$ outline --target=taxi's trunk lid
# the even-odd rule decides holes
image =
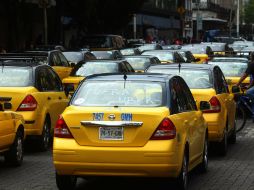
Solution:
[[[200,101],[205,101],[209,102],[209,101],[212,97],[216,95],[216,93],[215,89],[211,88],[207,89],[191,89],[191,91],[196,102],[198,109],[200,106]]]
[[[123,146],[129,147],[136,146],[144,146],[149,140],[162,120],[169,115],[169,109],[166,107],[153,107],[149,108],[139,107],[121,107],[117,108],[111,107],[80,107],[70,106],[64,111],[63,117],[71,133],[78,144],[85,146],[114,146],[112,147]]]

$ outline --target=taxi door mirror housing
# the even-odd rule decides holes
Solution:
[[[68,96],[72,90],[73,92],[74,90],[74,86],[69,84],[70,85],[65,86],[64,91],[65,91],[65,95]]]
[[[3,107],[5,108],[3,109],[12,109],[12,104],[8,102],[4,103]]]
[[[201,101],[200,104],[200,110],[202,111],[206,110],[210,110],[210,103],[207,101]]]
[[[240,88],[237,86],[232,86],[232,93],[240,93]]]

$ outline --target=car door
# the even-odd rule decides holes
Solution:
[[[45,70],[48,82],[47,83],[47,91],[44,93],[48,93],[47,94],[49,105],[49,110],[51,118],[51,121],[53,125],[54,126],[59,115],[63,112],[67,105],[68,101],[68,100],[63,90],[62,84],[59,78],[55,72],[50,68],[45,68]]]
[[[8,147],[13,143],[15,136],[15,128],[13,120],[12,114],[9,112],[0,111],[0,153],[1,151],[1,150]]]
[[[227,85],[227,83],[223,74],[221,70],[219,70],[221,69],[216,67],[216,76],[217,86],[216,84],[217,90],[217,95],[218,97],[221,101],[223,105],[221,106],[226,110],[222,110],[225,112],[223,112],[222,121],[223,119],[225,123],[228,118],[228,124],[229,130],[233,129],[234,125],[235,115],[235,111],[236,107],[233,94],[230,94]]]
[[[175,121],[175,125],[178,125],[179,135],[183,137],[180,138],[185,138],[186,140],[189,144],[189,153],[190,163],[194,162],[197,158],[200,150],[197,147],[201,145],[198,145],[199,141],[198,129],[195,125],[198,119],[197,117],[197,113],[195,109],[196,108],[191,106],[194,106],[188,102],[187,98],[190,94],[186,93],[187,90],[184,88],[189,88],[182,83],[185,83],[182,78],[178,77],[172,80],[171,90],[172,94],[171,99],[172,105],[171,107],[172,113],[177,115],[178,116],[174,117]]]

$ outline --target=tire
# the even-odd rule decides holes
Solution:
[[[177,189],[182,190],[187,190],[188,180],[188,156],[186,150],[185,150],[183,159],[181,171],[177,179]]]
[[[58,175],[56,172],[56,183],[59,190],[70,190],[75,189],[75,187],[77,182],[77,178],[76,176],[66,175]]]
[[[227,129],[224,129],[223,137],[222,141],[218,143],[218,147],[219,155],[224,156],[226,155],[228,146],[227,137],[228,137],[227,133],[228,135]]]
[[[234,123],[234,127],[233,128],[230,136],[228,140],[229,143],[231,144],[235,144],[236,142],[236,120]]]
[[[51,134],[50,133],[50,125],[47,119],[46,119],[43,126],[42,134],[39,138],[39,147],[41,151],[44,151],[48,150],[48,149],[50,145]]]
[[[241,131],[244,127],[246,122],[247,116],[243,106],[239,104],[236,109],[236,132],[237,132]]]
[[[14,166],[20,166],[22,163],[23,162],[24,150],[23,133],[21,131],[17,131],[15,139],[9,150],[9,151],[6,152],[4,156],[7,163],[9,163]]]
[[[199,171],[202,173],[203,173],[207,172],[208,168],[208,138],[206,134],[205,139],[204,146],[203,150],[202,161],[198,167]]]

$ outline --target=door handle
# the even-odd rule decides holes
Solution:
[[[194,121],[197,121],[197,118],[194,118]]]
[[[46,98],[49,100],[51,100],[51,97]]]
[[[188,122],[188,120],[184,120],[184,124],[187,124]]]
[[[63,99],[61,98],[63,97],[59,97],[59,100]]]

